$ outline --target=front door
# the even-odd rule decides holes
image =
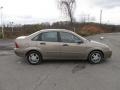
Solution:
[[[65,32],[60,32],[61,43],[60,44],[60,52],[61,58],[66,59],[82,59],[84,56],[85,45],[84,44],[80,38],[76,36],[71,33]]]

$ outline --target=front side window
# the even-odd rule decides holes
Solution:
[[[81,41],[78,37],[70,33],[64,32],[60,32],[61,40],[61,42],[70,43],[76,43]]]
[[[57,35],[57,32],[45,32],[41,34],[41,41],[56,42],[58,41]]]

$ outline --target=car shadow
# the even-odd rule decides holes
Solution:
[[[79,63],[84,64],[88,64],[90,63],[86,60],[44,60],[43,59],[42,64],[75,64]]]
[[[86,64],[91,65],[97,65],[95,64],[90,64],[89,61],[85,60],[57,60],[52,59],[48,60],[43,60],[41,64],[39,65],[50,64],[68,64],[66,65],[71,64],[79,64],[88,65]],[[17,60],[24,64],[29,64],[25,58],[21,58],[23,59]],[[109,60],[105,60],[100,63],[100,64],[104,63],[104,64],[109,62]]]
[[[78,64],[86,65],[90,63],[86,60],[56,60],[52,59],[50,60],[43,60],[41,64],[39,65],[51,65],[51,64],[55,65],[56,64],[57,65],[62,64],[66,65],[65,64],[67,65]],[[24,58],[20,58],[20,60],[16,60],[19,62],[17,63],[25,64],[29,64],[30,65],[26,59]]]

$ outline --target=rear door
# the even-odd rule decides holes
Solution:
[[[40,34],[39,35],[37,38],[38,38],[37,45],[40,49],[42,53],[44,59],[58,59],[60,56],[60,51],[59,53],[60,49],[59,47],[60,45],[58,41],[58,32],[54,31],[49,31],[47,32],[43,32]]]

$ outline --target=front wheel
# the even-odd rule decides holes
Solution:
[[[93,51],[89,54],[88,59],[91,64],[97,64],[102,62],[103,60],[103,56],[102,52],[98,51]]]
[[[30,51],[27,55],[26,57],[28,62],[33,65],[37,65],[41,63],[42,59],[42,58],[39,52],[35,51]]]

